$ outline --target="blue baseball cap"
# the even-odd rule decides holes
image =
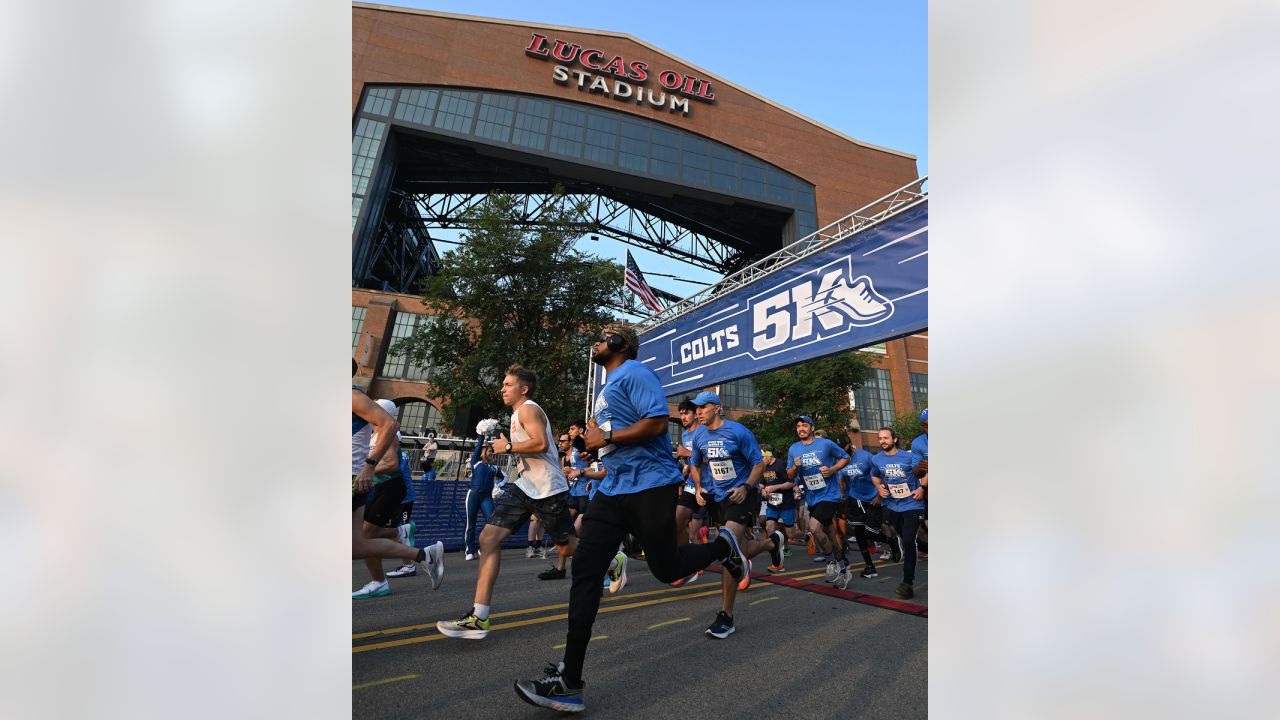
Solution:
[[[812,426],[815,424],[813,420],[810,416],[804,415],[799,416],[795,417],[793,423],[804,422],[809,424]]]
[[[715,392],[707,391],[703,391],[696,396],[691,402],[696,406],[702,406],[710,404],[722,405],[720,398]]]
[[[928,407],[921,414],[919,419],[922,423],[928,421]]]

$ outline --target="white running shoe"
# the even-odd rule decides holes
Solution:
[[[531,546],[527,546],[525,556],[528,559],[533,559],[536,554],[535,547]]]
[[[833,582],[839,574],[839,567],[838,563],[832,561],[827,563],[826,568],[825,581],[829,583]]]
[[[841,589],[847,589],[852,577],[852,573],[846,568],[842,568],[833,582],[834,587]]]
[[[627,581],[627,574],[626,569],[628,557],[622,552],[618,552],[615,557],[617,561],[616,567],[609,571],[608,576],[609,581],[608,588],[610,593],[616,593],[624,587]]]
[[[886,543],[883,550],[880,554],[879,559],[883,561],[890,560],[892,557],[892,552],[888,544]]]
[[[432,589],[436,590],[441,584],[444,572],[444,556],[443,543],[438,540],[436,543],[425,548],[426,554],[426,569],[432,585]]]
[[[471,561],[475,559],[475,555],[471,553],[466,553],[465,556],[465,560],[467,561]]]
[[[352,593],[352,599],[363,599],[386,596],[390,594],[391,590],[388,582],[384,580],[382,581],[372,581],[368,583],[360,590]]]

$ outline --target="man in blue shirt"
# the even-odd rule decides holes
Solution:
[[[795,418],[795,428],[799,440],[789,448],[788,478],[804,484],[804,496],[809,509],[809,528],[818,551],[828,558],[826,582],[834,582],[847,564],[842,543],[837,540],[833,522],[839,510],[844,493],[842,486],[842,471],[849,461],[849,456],[838,446],[828,439],[815,437],[813,419],[809,416],[802,415]]]
[[[921,459],[912,452],[899,450],[900,438],[893,429],[886,427],[878,431],[878,441],[881,451],[874,456],[872,474],[878,493],[884,502],[888,512],[890,524],[896,532],[898,544],[904,558],[904,581],[894,590],[897,596],[904,599],[912,598],[916,555],[914,539],[918,528],[924,517],[924,493],[928,478],[916,478],[913,471]]]
[[[748,565],[741,581],[736,581],[727,573],[722,573],[722,608],[706,631],[709,636],[724,639],[734,632],[733,609],[737,591],[749,586],[750,558],[765,550],[780,551],[781,536],[767,540],[746,542],[744,538],[745,532],[753,523],[755,512],[759,502],[757,490],[764,468],[764,458],[753,434],[742,424],[722,417],[720,399],[716,393],[707,391],[701,393],[693,399],[702,428],[694,437],[691,447],[690,465],[697,501],[714,508],[710,513],[723,519],[722,533],[731,533],[748,558]]]
[[[595,402],[593,414],[599,425],[586,431],[587,450],[598,449],[606,472],[591,500],[573,561],[564,662],[547,669],[543,678],[515,682],[516,694],[528,703],[563,712],[580,712],[585,709],[582,673],[586,651],[602,594],[602,582],[624,535],[630,532],[639,539],[652,575],[665,584],[686,577],[716,561],[739,583],[746,577],[747,560],[731,533],[722,533],[715,543],[676,545],[675,504],[682,476],[672,456],[668,432],[669,415],[664,390],[655,372],[636,360],[640,341],[628,327],[616,324],[608,327],[593,346],[592,360],[606,370],[606,380]]]
[[[675,509],[676,519],[677,544],[689,542],[692,536],[696,543],[703,518],[707,518],[707,512],[703,504],[699,503],[696,496],[690,470],[687,462],[692,453],[691,449],[696,435],[703,428],[697,416],[696,406],[687,398],[678,405],[678,413],[683,430],[681,443],[676,450],[678,456],[684,459],[683,472],[686,482],[682,485]],[[697,577],[696,573],[690,581]]]
[[[852,528],[854,539],[858,545],[865,566],[859,577],[867,579],[879,576],[869,552],[871,536],[881,537],[880,527],[883,522],[883,510],[876,487],[872,479],[873,458],[871,454],[860,447],[861,432],[855,429],[850,435],[850,442],[846,450],[851,459],[843,471],[847,488],[846,511],[847,522]],[[851,579],[851,572],[846,571],[836,582],[837,586],[846,590]]]

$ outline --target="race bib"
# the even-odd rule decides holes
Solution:
[[[775,506],[779,506],[783,503],[783,498],[782,494],[777,492],[772,492],[774,493],[769,493],[767,501],[769,505]]]
[[[718,482],[724,482],[733,479],[736,474],[731,460],[710,460],[709,463],[713,478]]]
[[[895,483],[888,485],[891,497],[898,499],[906,498],[910,496],[912,492],[906,483]]]
[[[814,491],[819,491],[827,487],[826,481],[819,472],[817,474],[805,476],[805,483],[808,489]]]
[[[692,495],[695,494],[695,489],[693,485],[689,484],[685,484],[683,487],[683,492],[687,493]]]

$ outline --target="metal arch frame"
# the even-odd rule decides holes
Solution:
[[[414,281],[428,275],[434,274],[438,266],[439,255],[428,228],[421,223],[417,208],[410,197],[394,190],[387,196],[387,206],[380,226],[375,236],[370,256],[368,278],[383,280],[396,292],[410,293],[415,290],[410,286]],[[380,259],[388,263],[395,274],[394,278],[379,278],[372,274]]]
[[[680,258],[705,269],[723,272],[735,266],[742,258],[743,252],[727,246],[698,232],[655,216],[602,194],[578,192],[559,196],[548,193],[521,193],[523,208],[519,224],[538,225],[542,212],[557,199],[563,197],[571,202],[588,201],[587,221],[581,224],[582,231],[605,235],[632,246]],[[450,193],[446,194],[412,194],[424,228],[438,228],[465,229],[472,224],[461,217],[464,212],[484,202],[488,195],[481,193]]]
[[[743,287],[766,275],[823,249],[890,216],[927,200],[929,192],[923,187],[929,178],[924,176],[886,195],[778,251],[726,277],[715,285],[694,294],[658,312],[635,329],[640,334],[655,329]]]

